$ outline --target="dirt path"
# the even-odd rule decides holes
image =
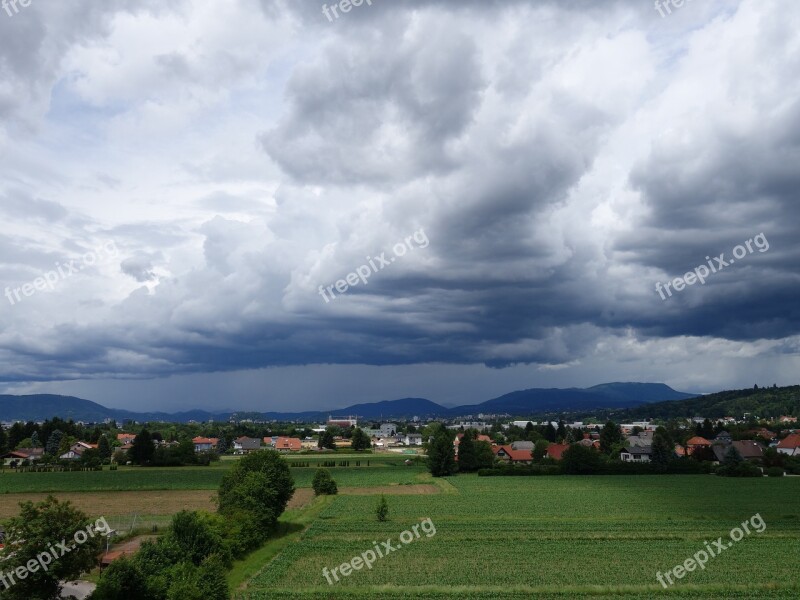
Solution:
[[[45,499],[49,494],[61,500],[68,500],[78,508],[91,516],[105,516],[128,515],[134,513],[150,515],[171,515],[183,510],[195,510],[216,511],[216,505],[213,501],[216,495],[214,491],[206,490],[166,490],[162,491],[120,491],[98,492],[76,492],[47,494],[41,493],[22,493],[0,494],[0,519],[19,515],[19,503],[23,501],[37,502]]]

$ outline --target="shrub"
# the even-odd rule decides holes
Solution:
[[[376,508],[376,517],[379,522],[384,522],[388,520],[389,510],[388,503],[384,495],[381,495]]]
[[[776,467],[771,467],[767,468],[765,472],[767,476],[772,477],[784,477],[784,469],[781,467],[774,466]]]
[[[331,476],[328,470],[319,467],[315,473],[312,483],[315,495],[336,495],[338,491],[337,485]]]

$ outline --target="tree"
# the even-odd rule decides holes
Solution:
[[[264,538],[274,531],[278,518],[284,511],[288,502],[294,493],[294,482],[287,463],[276,450],[263,450],[246,455],[240,460],[223,476],[219,490],[219,513],[233,520],[233,525],[238,528],[242,547],[246,549],[256,547],[262,542]]]
[[[322,449],[336,449],[334,430],[333,428],[329,426],[320,434],[319,438],[318,447]]]
[[[559,440],[563,440],[566,436],[566,430],[565,423],[560,419],[558,423],[558,427],[556,433],[556,440],[561,441]]]
[[[166,543],[172,543],[177,548],[179,556],[198,566],[207,558],[214,554],[219,554],[223,545],[223,536],[212,527],[213,516],[206,517],[199,512],[183,510],[175,515],[172,520],[172,525],[166,536]],[[230,563],[230,555],[220,556],[224,562]]]
[[[42,447],[39,437],[39,436],[38,432],[34,431],[31,436],[31,447],[36,448],[38,448]]]
[[[622,433],[619,427],[613,422],[609,420],[602,429],[600,435],[600,449],[604,454],[609,455],[614,451],[614,447],[623,441]]]
[[[476,471],[478,467],[477,462],[477,450],[476,445],[477,431],[473,429],[467,429],[461,438],[458,448],[458,470],[465,472],[472,472]]]
[[[105,435],[101,435],[98,440],[98,452],[101,460],[106,460],[110,458],[112,453],[111,446],[106,436]]]
[[[562,455],[561,466],[565,474],[590,474],[597,473],[601,467],[601,459],[599,453],[593,448],[584,446],[579,444],[575,444],[566,449]]]
[[[155,447],[151,435],[147,429],[143,429],[132,442],[132,446],[128,452],[129,458],[133,463],[144,466],[152,462],[155,452]]]
[[[90,600],[120,600],[130,598],[152,598],[156,595],[151,593],[144,575],[138,566],[137,561],[123,557],[111,563],[111,565],[104,571]]]
[[[8,438],[4,428],[0,425],[0,454],[5,454],[8,450]]]
[[[25,426],[19,422],[15,422],[9,430],[8,433],[8,441],[7,439],[8,448],[12,450],[17,448],[19,443],[28,436],[26,435]]]
[[[538,462],[542,460],[546,456],[549,443],[545,440],[538,440],[535,444],[532,454],[534,461]]]
[[[555,443],[557,438],[557,432],[556,428],[552,424],[552,422],[548,422],[545,431],[545,437],[550,443]]]
[[[20,515],[8,521],[3,567],[6,579],[14,571],[25,569],[28,573],[24,579],[16,577],[16,583],[4,591],[3,598],[9,600],[28,600],[33,598],[48,600],[60,597],[62,580],[76,580],[82,573],[89,571],[97,565],[97,556],[103,547],[104,535],[96,529],[89,526],[94,524],[84,513],[76,509],[68,501],[62,502],[51,496],[38,503],[20,502]],[[51,544],[61,540],[74,541],[69,552],[52,561],[46,570],[29,566],[37,563],[37,556],[46,553]],[[82,543],[77,542],[85,537]]]
[[[673,451],[671,447],[664,436],[659,433],[655,433],[653,437],[651,460],[656,471],[665,472],[672,457]]]
[[[703,424],[698,423],[696,427],[696,434],[706,439],[711,439],[715,436],[713,423],[707,418],[701,423]]]
[[[336,495],[338,492],[338,488],[336,483],[331,476],[329,470],[322,468],[318,468],[312,481],[312,485],[315,495]]]
[[[427,463],[431,474],[435,477],[446,476],[454,474],[458,468],[455,459],[453,441],[453,433],[442,425],[438,423],[438,427],[434,431],[433,438],[428,447],[427,456],[428,454]]]
[[[475,443],[476,449],[476,465],[477,469],[490,468],[494,466],[495,457],[490,444],[485,441],[478,441]]]
[[[61,430],[56,429],[52,432],[47,440],[45,447],[45,452],[52,456],[59,456],[59,450],[64,434]]]
[[[356,451],[367,450],[371,448],[371,440],[369,436],[360,428],[356,428],[352,434],[352,449]]]
[[[217,453],[221,455],[225,453],[228,449],[228,445],[226,440],[224,436],[220,434],[219,440],[217,446]]]
[[[389,514],[389,508],[388,503],[384,495],[382,494],[379,499],[378,503],[376,507],[376,517],[379,522],[384,522],[388,520]]]

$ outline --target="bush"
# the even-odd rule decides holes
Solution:
[[[715,473],[720,476],[731,477],[762,477],[762,470],[752,463],[750,462],[744,461],[737,464],[725,464],[718,467]]]
[[[379,522],[384,522],[388,520],[389,510],[388,503],[384,495],[381,495],[376,508],[376,517]]]
[[[775,466],[777,467],[773,467],[767,468],[765,472],[767,476],[772,477],[784,477],[784,468]]]
[[[328,470],[322,468],[318,468],[313,479],[312,485],[315,495],[336,495],[338,491],[337,485],[331,476]]]
[[[561,467],[554,465],[533,465],[529,466],[517,465],[504,465],[499,467],[479,469],[478,476],[535,476],[558,475],[562,475]]]
[[[601,456],[594,448],[590,448],[577,444],[573,444],[563,452],[561,464],[564,473],[569,474],[593,474],[599,472],[602,466]]]

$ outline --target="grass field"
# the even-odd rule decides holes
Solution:
[[[284,547],[238,597],[256,600],[270,598],[570,598],[593,597],[634,599],[661,596],[672,598],[798,598],[800,589],[800,478],[739,480],[702,476],[479,478],[469,475],[449,479],[457,494],[391,496],[389,523],[378,523],[373,516],[375,497],[341,495],[316,518],[298,542]],[[656,580],[656,571],[668,571],[704,548],[704,542],[727,537],[730,530],[758,512],[766,523],[766,531],[747,536],[707,563],[705,570],[694,570],[666,591]],[[429,517],[437,527],[435,536],[421,538],[377,561],[371,570],[362,569],[330,587],[321,573],[324,566],[331,569],[372,548],[375,542],[390,539],[396,544],[401,532]]]

